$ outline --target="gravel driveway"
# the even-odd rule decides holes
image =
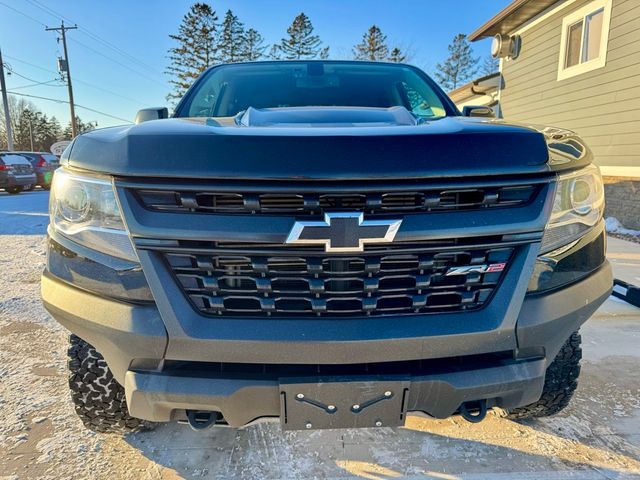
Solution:
[[[322,431],[282,433],[277,424],[262,424],[242,430],[218,429],[197,433],[182,425],[163,425],[154,433],[122,436],[92,434],[83,428],[73,412],[66,385],[65,355],[67,332],[48,316],[39,301],[39,276],[44,264],[47,192],[38,191],[9,196],[0,192],[0,479],[46,478],[163,479],[186,478],[349,478],[390,479],[407,477],[445,479],[469,478],[504,479],[567,479],[640,478],[640,310],[610,299],[583,329],[584,359],[578,392],[569,408],[554,418],[520,424],[491,415],[478,426],[457,418],[440,421],[410,418],[405,428],[397,429]],[[616,275],[640,285],[640,245],[611,238],[609,248]]]

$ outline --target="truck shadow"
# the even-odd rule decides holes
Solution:
[[[640,464],[633,452],[624,452],[625,448],[616,441],[604,441],[600,438],[576,440],[576,432],[570,429],[563,433],[549,428],[542,422],[518,423],[492,415],[480,424],[472,425],[459,418],[437,420],[409,417],[406,427],[398,429],[335,430],[304,432],[281,432],[278,424],[260,424],[243,430],[217,429],[195,432],[182,425],[164,425],[152,434],[128,436],[125,440],[160,468],[163,477],[208,478],[352,478],[383,479],[409,477],[451,479],[469,476],[487,478],[568,478],[595,479],[640,476]]]

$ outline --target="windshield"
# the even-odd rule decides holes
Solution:
[[[270,62],[227,65],[210,70],[203,79],[199,81],[179,106],[175,117],[223,117],[234,116],[250,107],[259,108],[301,107],[310,106],[377,107],[383,108],[402,106],[419,117],[429,119],[447,116],[447,108],[432,81],[416,69],[404,65],[360,62]]]

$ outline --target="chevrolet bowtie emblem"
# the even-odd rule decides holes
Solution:
[[[305,245],[324,244],[326,252],[363,252],[365,244],[378,243],[389,243],[393,241],[403,220],[364,220],[362,213],[354,212],[335,212],[333,213],[325,213],[324,221],[296,221],[285,243]]]

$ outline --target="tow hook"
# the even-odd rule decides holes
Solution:
[[[469,402],[465,402],[460,405],[460,415],[466,420],[472,423],[478,423],[482,421],[486,416],[487,410],[487,403],[484,399],[476,401]]]
[[[198,431],[206,429],[210,427],[215,424],[218,419],[220,418],[220,414],[217,412],[203,411],[191,410],[187,410],[186,412],[189,425],[193,430]]]

